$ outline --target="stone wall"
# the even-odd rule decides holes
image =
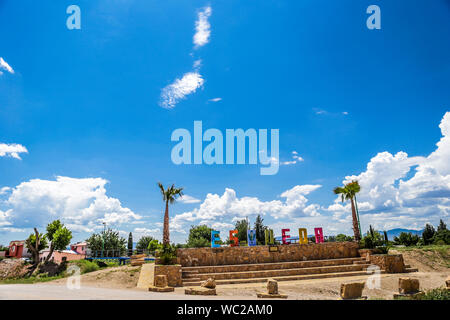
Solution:
[[[184,267],[191,266],[209,266],[222,265],[245,264],[261,263],[284,262],[310,260],[315,260],[345,258],[358,257],[359,255],[358,251],[359,247],[358,243],[354,242],[330,242],[318,244],[296,244],[269,246],[237,247],[205,248],[193,248],[177,249],[177,263]]]
[[[384,270],[388,273],[401,273],[405,272],[405,267],[403,257],[401,254],[389,255],[391,254],[373,254],[369,256],[370,262],[370,263],[376,265],[380,267],[380,269]]]
[[[172,287],[182,286],[182,274],[181,265],[155,265],[154,270],[154,276],[153,278],[155,279],[157,275],[167,275],[168,285]],[[154,282],[153,285],[155,285]]]

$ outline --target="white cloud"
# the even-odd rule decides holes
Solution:
[[[9,156],[17,159],[21,159],[21,158],[18,153],[28,153],[28,150],[23,146],[19,144],[10,144],[0,143],[0,157]]]
[[[293,165],[300,162],[303,162],[304,160],[303,158],[299,156],[297,151],[292,151],[292,160],[284,161],[280,162],[280,165]]]
[[[7,71],[12,74],[14,74],[14,71],[12,67],[1,57],[0,58],[0,69],[6,70]],[[2,74],[4,74],[0,72],[0,76]]]
[[[0,189],[0,195],[3,195],[10,191],[12,189],[9,187],[3,187],[1,188]]]
[[[373,157],[367,165],[366,170],[358,175],[347,176],[342,183],[347,183],[353,180],[358,180],[361,186],[361,191],[357,196],[358,204],[361,217],[361,223],[365,225],[364,230],[371,224],[380,229],[387,229],[399,227],[422,229],[425,223],[432,221],[436,224],[441,219],[448,219],[450,212],[450,112],[446,112],[439,126],[443,136],[437,144],[437,149],[426,157],[418,156],[409,157],[407,153],[400,151],[394,155],[388,152],[382,152]],[[334,212],[335,217],[342,216],[344,212],[350,212],[349,204],[341,205],[339,196],[333,205],[329,206],[328,210]]]
[[[187,195],[183,195],[179,200],[179,202],[187,204],[197,203],[201,202],[201,200],[191,196]]]
[[[290,218],[302,216],[318,216],[319,205],[308,205],[306,195],[321,187],[320,185],[298,185],[280,194],[280,197],[286,199],[284,201],[278,200],[266,201],[262,201],[255,197],[246,197],[238,198],[235,191],[227,187],[223,195],[213,194],[209,193],[199,207],[191,211],[176,215],[171,221],[171,225],[176,231],[183,232],[189,224],[193,224],[194,221],[220,229],[232,227],[231,222],[251,216],[270,214],[274,219],[286,218]]]
[[[194,45],[195,43],[195,48],[198,48],[208,43],[209,42],[210,34],[210,29],[211,27],[208,18],[211,16],[212,10],[210,6],[203,8],[203,10],[199,11],[197,20],[195,23],[195,28],[196,32],[194,35],[193,40]]]
[[[177,103],[188,95],[193,93],[199,88],[203,86],[204,80],[201,75],[197,72],[190,72],[183,75],[182,79],[176,79],[175,82],[169,85],[162,89],[160,105],[165,108],[169,109],[174,108]]]
[[[75,231],[90,232],[97,228],[101,228],[104,221],[108,225],[118,225],[141,219],[139,215],[122,205],[118,199],[106,196],[106,186],[107,180],[100,178],[74,178],[58,176],[55,180],[48,180],[34,179],[24,182],[13,188],[10,195],[5,203],[8,208],[5,220],[13,227],[27,227],[44,226],[54,219],[60,219]]]
[[[217,98],[213,98],[208,100],[208,101],[213,102],[218,102],[222,100],[222,98],[218,97]]]

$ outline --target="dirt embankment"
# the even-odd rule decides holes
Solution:
[[[420,272],[448,272],[450,267],[450,247],[448,248],[443,248],[438,250],[434,249],[430,249],[422,248],[418,249],[414,248],[405,250],[396,250],[392,249],[388,252],[391,254],[402,254],[405,264],[409,264],[414,268],[418,268]]]
[[[131,266],[120,266],[118,267],[113,267],[91,272],[81,275],[81,286],[85,285],[90,287],[113,288],[136,288],[138,280],[139,280],[140,268],[139,266],[135,267]],[[51,283],[60,284],[67,282],[67,278],[63,278],[51,282]]]
[[[28,266],[26,265],[25,264],[23,260],[17,259],[4,259],[0,261],[0,280],[10,279],[15,278],[20,278],[24,276],[28,271]]]

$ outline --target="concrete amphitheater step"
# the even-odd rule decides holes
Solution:
[[[265,282],[270,278],[279,281],[307,280],[312,279],[334,278],[339,277],[347,277],[367,275],[367,276],[371,275],[365,271],[356,271],[344,272],[330,273],[316,274],[298,275],[286,276],[264,277],[258,278],[238,279],[234,279],[216,280],[217,285],[231,284],[254,283],[261,283]],[[198,286],[202,283],[199,281],[188,281],[183,281],[183,286]],[[386,273],[383,269],[380,273]]]
[[[226,265],[212,266],[182,267],[183,277],[196,277],[200,274],[209,273],[223,273],[236,272],[253,271],[276,270],[317,267],[349,265],[360,264],[367,264],[359,262],[365,262],[364,258],[356,258],[329,259],[323,260],[312,260],[288,262],[267,263],[253,264]]]
[[[209,278],[212,278],[216,280],[239,279],[260,278],[268,278],[284,276],[306,275],[311,274],[337,273],[344,272],[361,271],[365,270],[369,266],[368,264],[364,265],[349,264],[347,265],[327,266],[319,267],[309,267],[297,268],[281,269],[271,270],[249,271],[232,272],[216,273],[200,273],[196,275],[196,278],[200,278],[200,280],[205,280]],[[183,278],[188,282],[189,278]]]

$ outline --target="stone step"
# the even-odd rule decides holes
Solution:
[[[327,266],[348,265],[352,265],[356,262],[364,262],[366,261],[360,257],[356,258],[331,259],[323,260],[309,260],[305,261],[283,262],[272,263],[250,264],[229,265],[209,266],[185,267],[182,268],[183,276],[189,277],[190,275],[197,276],[197,273],[221,273],[232,272],[255,271],[269,270],[290,269],[296,268],[319,267]]]
[[[330,266],[316,267],[310,267],[296,268],[282,269],[270,270],[250,271],[230,272],[220,273],[200,273],[195,277],[201,280],[205,280],[209,278],[212,278],[216,280],[237,279],[262,278],[268,278],[284,276],[307,275],[315,274],[332,273],[348,272],[357,271],[365,271],[369,264],[362,265],[351,264],[347,265]],[[182,280],[189,280],[189,278],[187,277]]]
[[[298,275],[288,276],[284,276],[270,277],[272,279],[279,281],[308,280],[313,279],[334,278],[339,277],[346,277],[367,275],[367,276],[371,275],[364,271],[353,271],[349,272],[328,273],[318,274]],[[269,277],[261,277],[262,278],[237,279],[216,280],[216,285],[232,284],[253,283],[263,283],[268,281]],[[199,281],[183,281],[183,286],[199,286],[201,282]],[[380,273],[385,273],[385,271],[381,269]]]

